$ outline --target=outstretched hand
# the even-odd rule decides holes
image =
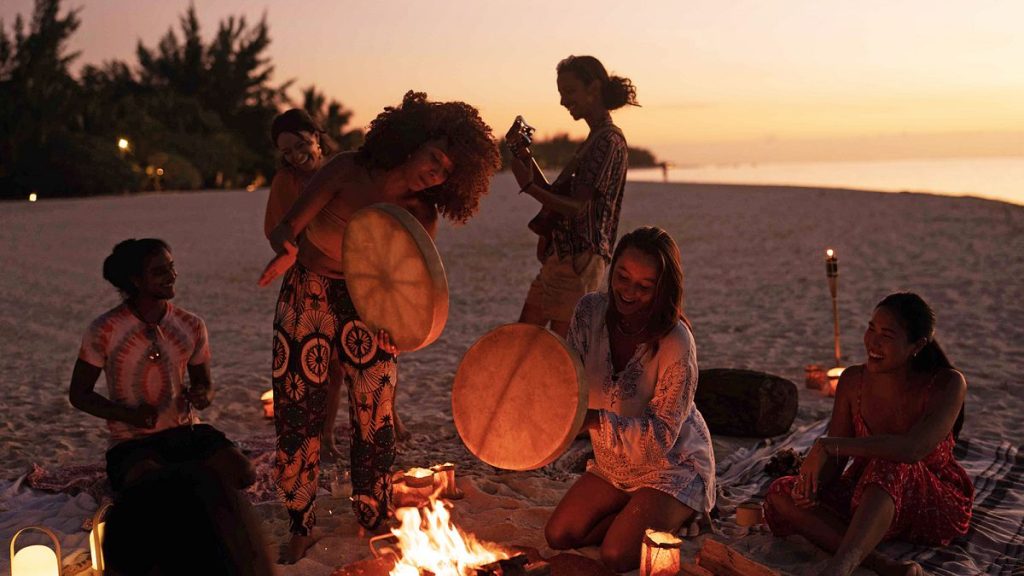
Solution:
[[[276,256],[267,264],[258,281],[258,285],[262,287],[267,285],[279,276],[283,274],[295,264],[298,250],[294,243],[286,242],[282,245],[284,252]]]

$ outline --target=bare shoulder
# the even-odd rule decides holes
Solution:
[[[958,370],[951,368],[941,368],[934,374],[934,390],[942,394],[958,397],[966,393],[967,385],[964,375]]]
[[[858,388],[862,385],[864,369],[864,365],[853,365],[844,369],[838,381],[836,391],[836,402],[844,402],[857,392]]]
[[[343,152],[332,157],[321,167],[320,172],[331,176],[341,182],[352,181],[362,176],[363,170],[355,161],[355,152]]]

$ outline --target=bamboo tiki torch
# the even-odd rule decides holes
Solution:
[[[837,295],[838,283],[838,262],[836,254],[834,250],[830,248],[826,250],[826,270],[830,293],[831,293],[833,317],[834,321],[834,340],[835,366],[841,366],[841,361],[839,319]]]

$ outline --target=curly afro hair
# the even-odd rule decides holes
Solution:
[[[463,102],[429,102],[425,93],[408,91],[398,107],[386,107],[371,123],[363,144],[356,156],[356,162],[367,168],[389,170],[400,166],[421,146],[430,140],[443,139],[447,144],[447,154],[454,164],[454,170],[445,182],[422,192],[425,199],[435,205],[442,216],[455,223],[464,223],[478,210],[480,198],[489,190],[491,176],[500,168],[500,155],[490,127],[480,117],[477,109]]]

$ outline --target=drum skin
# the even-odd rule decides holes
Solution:
[[[530,324],[516,323],[499,327],[480,338],[465,354],[456,373],[452,393],[453,416],[456,427],[467,448],[482,461],[499,468],[519,471],[539,468],[553,461],[565,451],[582,427],[588,404],[588,390],[580,360],[563,339],[548,329]]]
[[[387,331],[396,347],[404,353],[426,347],[441,335],[447,319],[449,303],[447,281],[442,261],[430,236],[416,218],[405,209],[395,205],[382,203],[363,208],[355,213],[346,226],[342,248],[344,274],[349,294],[360,317],[374,333],[382,328]]]

